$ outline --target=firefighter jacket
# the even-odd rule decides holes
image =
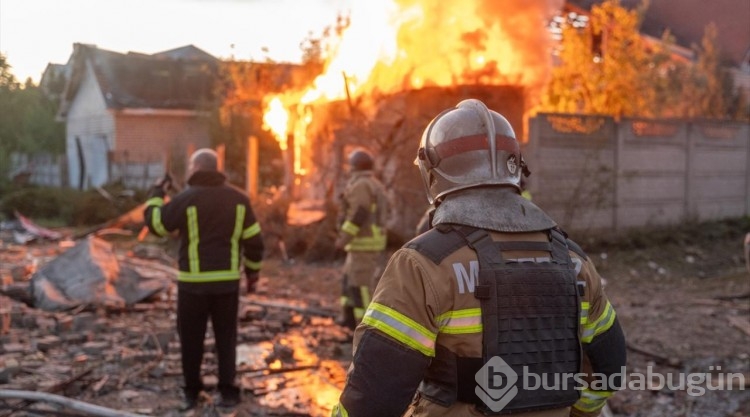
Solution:
[[[224,174],[214,171],[196,171],[188,180],[188,187],[165,205],[163,189],[154,186],[146,203],[145,221],[151,232],[159,236],[166,236],[178,230],[180,239],[178,262],[179,266],[178,289],[193,292],[228,292],[238,289],[242,266],[247,273],[259,272],[264,248],[260,227],[251,208],[248,196],[242,191],[227,183]]]
[[[342,196],[342,203],[343,219],[339,234],[339,240],[346,243],[343,249],[348,252],[355,252],[362,251],[373,252],[386,250],[387,236],[384,222],[387,206],[384,187],[375,177],[372,171],[354,171],[348,181]]]
[[[371,416],[482,416],[481,405],[469,399],[479,388],[474,378],[484,356],[483,310],[478,296],[480,271],[477,252],[462,241],[449,247],[432,244],[450,235],[452,225],[441,224],[402,247],[391,257],[364,317],[354,336],[354,356],[340,400],[331,415],[356,417]],[[590,365],[592,372],[608,375],[618,373],[625,364],[624,338],[613,307],[605,295],[595,266],[574,242],[563,239],[574,271],[570,274],[580,292],[573,295],[573,321],[573,341],[581,359],[572,363]],[[510,233],[484,230],[501,252],[504,260],[523,266],[549,262],[551,252],[538,249],[540,244],[550,244],[554,237],[549,231]],[[590,386],[596,389],[583,389],[562,405],[532,407],[512,412],[512,416],[539,416],[552,417],[597,415],[615,388]],[[541,343],[555,336],[561,327],[542,319],[539,326],[531,330],[532,339]],[[512,315],[507,325],[511,335],[518,335],[529,322],[518,316],[518,323]],[[524,295],[498,296],[498,303],[522,304]],[[428,254],[422,249],[426,246],[442,249]]]

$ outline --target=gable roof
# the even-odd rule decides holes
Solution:
[[[100,49],[95,46],[76,43],[69,62],[71,70],[60,107],[59,116],[65,117],[86,73],[86,68],[90,65],[109,109],[139,108],[160,109],[195,109],[213,99],[214,85],[218,75],[219,60],[191,45],[153,55],[134,53],[126,54]]]
[[[709,2],[704,0],[650,0],[649,6],[645,14],[641,30],[645,34],[655,37],[660,38],[665,30],[669,29],[679,45],[689,48],[693,45],[700,45],[706,26],[714,21],[718,30],[717,43],[726,61],[735,66],[740,66],[750,49],[750,2],[746,0],[713,0]],[[588,9],[594,4],[602,3],[602,0],[567,0],[572,3]],[[621,0],[622,5],[629,8],[633,8],[639,6],[643,0]]]
[[[216,61],[218,59],[194,45],[187,45],[182,47],[176,48],[154,54],[151,56],[162,58],[177,60],[189,60]]]

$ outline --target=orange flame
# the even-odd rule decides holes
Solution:
[[[289,118],[289,115],[280,98],[278,96],[272,98],[269,102],[264,113],[263,120],[263,127],[272,132],[279,143],[282,151],[287,150],[287,134]]]
[[[458,1],[424,0],[369,0],[352,2],[349,18],[350,24],[326,48],[325,70],[309,87],[298,92],[288,93],[282,98],[283,108],[288,112],[300,105],[375,94],[388,94],[430,86],[483,85],[515,85],[525,87],[529,96],[527,106],[534,106],[538,101],[535,97],[546,82],[552,66],[552,35],[547,29],[548,20],[562,7],[563,0],[474,0]],[[292,133],[304,132],[307,125],[304,118],[297,118]],[[267,111],[278,111],[278,103],[275,99],[269,102],[277,107],[269,107]]]

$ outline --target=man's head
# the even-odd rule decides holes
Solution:
[[[359,149],[354,151],[349,154],[348,161],[349,167],[351,172],[357,171],[373,170],[373,159],[370,153],[364,150]]]
[[[191,174],[198,171],[218,171],[218,158],[217,154],[214,150],[206,148],[202,148],[193,153],[190,158],[188,172]]]
[[[460,190],[484,185],[507,186],[514,187],[520,191],[520,180],[525,164],[521,156],[520,148],[510,123],[500,114],[487,108],[483,102],[475,99],[460,101],[455,107],[445,110],[432,120],[423,133],[417,157],[417,161],[430,203],[438,202],[447,194]]]

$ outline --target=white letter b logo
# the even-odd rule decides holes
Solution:
[[[502,358],[495,356],[488,361],[475,375],[475,380],[478,385],[475,389],[476,394],[492,411],[497,412],[503,409],[517,394],[518,390],[515,385],[518,379],[518,375]]]

